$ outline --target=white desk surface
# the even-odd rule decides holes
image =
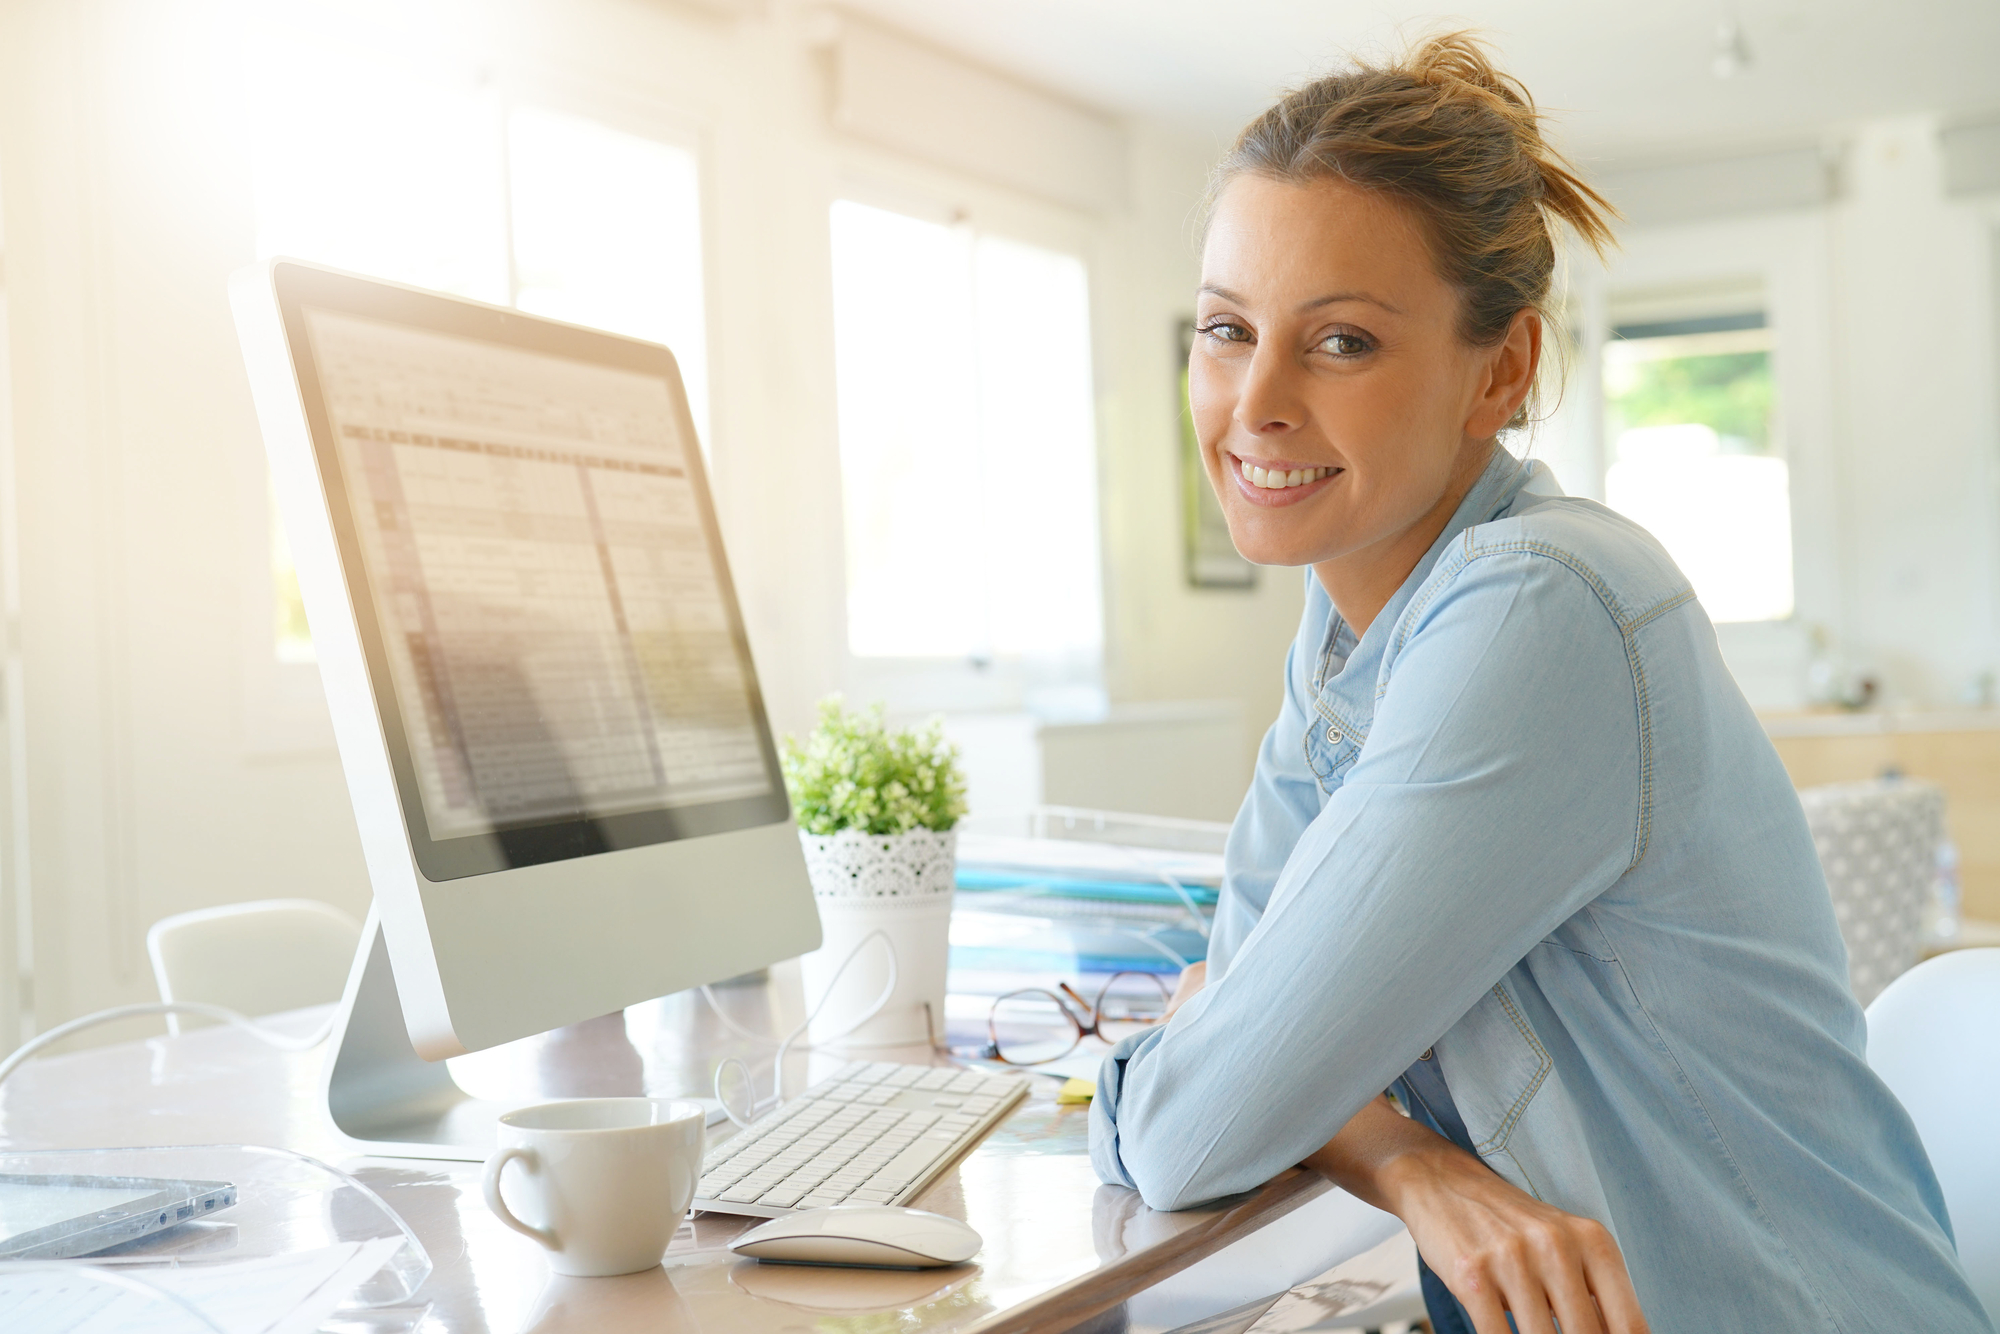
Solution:
[[[552,1277],[539,1246],[499,1225],[481,1202],[477,1164],[348,1157],[317,1109],[321,1052],[288,1055],[229,1028],[210,1028],[32,1061],[0,1088],[0,1147],[16,1149],[227,1143],[271,1144],[329,1160],[361,1177],[403,1215],[430,1251],[435,1270],[417,1298],[430,1306],[412,1334],[646,1330],[660,1334],[814,1329],[828,1334],[1064,1330],[1088,1321],[1094,1329],[1141,1331],[1157,1322],[1128,1316],[1125,1300],[1329,1190],[1317,1176],[1295,1170],[1223,1206],[1163,1214],[1146,1208],[1132,1191],[1099,1185],[1087,1159],[1087,1108],[1056,1106],[1054,1079],[1036,1078],[1030,1099],[916,1201],[920,1206],[964,1218],[982,1234],[986,1247],[969,1266],[917,1273],[762,1266],[730,1256],[725,1243],[757,1220],[707,1213],[684,1226],[660,1269],[616,1279]],[[716,1057],[756,1051],[727,1037],[707,1010],[685,994],[466,1059],[456,1073],[483,1096],[682,1095],[703,1090]],[[761,1029],[789,1008],[776,985],[720,992],[738,1020]],[[790,1088],[799,1089],[851,1057],[818,1053],[797,1057]],[[865,1053],[876,1059],[923,1063],[943,1060],[920,1048]]]

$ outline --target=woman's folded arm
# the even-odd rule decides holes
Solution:
[[[1535,551],[1512,550],[1466,559],[1407,626],[1361,755],[1293,849],[1261,915],[1225,971],[1159,1029],[1129,1041],[1108,1057],[1093,1110],[1093,1155],[1103,1179],[1134,1186],[1154,1208],[1183,1208],[1253,1188],[1322,1147],[1537,943],[1616,880],[1635,859],[1641,795],[1637,691],[1622,632],[1590,583],[1564,562]]]

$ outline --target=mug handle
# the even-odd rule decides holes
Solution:
[[[517,1158],[522,1160],[533,1170],[539,1168],[539,1159],[532,1148],[512,1146],[501,1150],[486,1161],[482,1181],[483,1196],[490,1210],[503,1224],[534,1239],[550,1251],[560,1250],[558,1241],[552,1229],[540,1229],[529,1226],[517,1218],[506,1205],[501,1195],[500,1182],[502,1171],[508,1162]]]

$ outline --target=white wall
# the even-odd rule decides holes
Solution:
[[[1918,705],[1953,705],[1974,673],[2000,668],[2000,470],[2000,349],[1996,349],[1994,239],[2000,232],[2000,196],[1958,201],[1945,196],[1936,123],[1917,117],[1868,125],[1854,138],[1843,159],[1844,197],[1831,209],[1831,273],[1843,604],[1838,629],[1848,649],[1878,665],[1890,694]]]

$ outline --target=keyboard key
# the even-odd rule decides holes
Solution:
[[[847,1198],[843,1193],[835,1192],[816,1191],[798,1199],[796,1208],[805,1209],[831,1207],[841,1203]]]
[[[965,1071],[954,1076],[950,1083],[944,1086],[947,1091],[953,1093],[972,1093],[980,1090],[984,1082],[983,1078],[975,1072]]]
[[[881,1081],[882,1086],[898,1088],[908,1088],[924,1075],[924,1071],[918,1067],[901,1067]]]
[[[879,1204],[888,1202],[893,1196],[895,1192],[887,1189],[870,1189],[868,1190],[858,1190],[848,1196],[846,1202],[851,1203],[860,1203]]]
[[[965,1106],[965,1099],[955,1096],[941,1096],[933,1096],[930,1101],[930,1107],[944,1109],[955,1109]]]
[[[910,1146],[875,1173],[870,1180],[870,1186],[898,1187],[915,1179],[935,1162],[940,1145],[925,1141]]]
[[[739,1203],[751,1203],[756,1201],[768,1187],[751,1185],[746,1183],[724,1193],[719,1198],[720,1202]]]
[[[920,1076],[911,1087],[927,1091],[942,1089],[956,1077],[956,1072],[948,1067],[937,1067]]]
[[[774,1207],[791,1208],[806,1192],[806,1188],[781,1185],[759,1198],[756,1202]]]

